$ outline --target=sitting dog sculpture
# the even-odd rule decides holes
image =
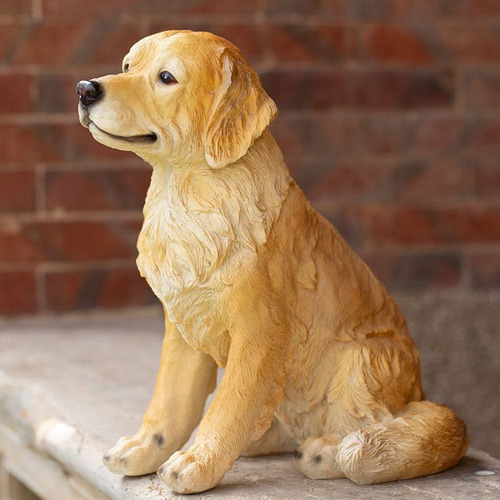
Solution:
[[[357,483],[377,483],[436,473],[456,464],[468,449],[468,439],[463,422],[448,408],[422,399],[418,353],[409,335],[405,319],[388,292],[333,227],[313,209],[291,177],[268,127],[278,108],[263,89],[258,78],[234,44],[209,33],[170,31],[153,35],[137,42],[123,60],[123,73],[78,83],[80,121],[97,141],[112,148],[134,152],[154,167],[144,207],[144,223],[138,241],[138,268],[164,306],[166,329],[156,389],[136,436],[122,438],[103,458],[110,471],[130,476],[156,472],[177,493],[200,492],[217,486],[238,457],[295,451],[294,465],[310,478],[348,478]],[[215,389],[217,365],[227,369],[208,412],[202,417],[205,399]],[[179,451],[201,419],[194,443],[187,451]]]

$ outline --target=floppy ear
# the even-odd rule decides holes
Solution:
[[[277,114],[278,110],[274,102],[263,89],[257,75],[241,57],[232,55],[226,50],[222,55],[224,79],[218,98],[216,98],[206,131],[205,138],[205,157],[208,164],[214,168],[220,168],[234,162],[243,156],[256,139],[261,136],[266,128]]]

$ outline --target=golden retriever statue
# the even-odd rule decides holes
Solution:
[[[110,471],[128,476],[157,472],[176,493],[193,493],[215,488],[240,455],[250,456],[294,451],[295,466],[310,478],[347,478],[362,485],[438,473],[456,464],[469,448],[465,425],[451,409],[422,399],[418,352],[410,337],[404,317],[393,299],[332,225],[311,207],[289,172],[268,127],[278,109],[263,89],[257,75],[233,44],[208,32],[168,31],[139,40],[124,58],[123,73],[78,83],[79,119],[99,143],[121,150],[134,152],[154,167],[144,207],[144,222],[138,241],[138,268],[164,306],[166,329],[154,395],[137,434],[123,438],[103,458]],[[224,377],[205,416],[201,418],[206,397],[215,389],[217,366],[226,367]],[[201,419],[194,444],[186,451],[179,451]]]

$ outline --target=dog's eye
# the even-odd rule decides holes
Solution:
[[[126,74],[129,70],[129,65],[127,62],[124,66],[123,70]]]
[[[177,81],[173,75],[169,72],[168,71],[164,71],[159,74],[160,78],[163,83],[168,85],[177,83]]]

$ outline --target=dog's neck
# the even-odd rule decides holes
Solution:
[[[207,163],[176,165],[154,165],[153,173],[144,208],[144,224],[139,243],[141,267],[151,285],[152,268],[162,269],[163,276],[169,281],[168,288],[179,290],[195,286],[207,281],[223,267],[227,270],[227,264],[243,251],[256,253],[258,247],[266,242],[275,222],[278,218],[292,180],[283,160],[282,154],[270,133],[266,131],[252,146],[244,157],[232,164],[220,169],[212,169]]]
[[[239,204],[233,208],[238,212],[257,209],[263,213],[266,229],[272,223],[285,198],[292,180],[280,150],[270,132],[266,130],[249,149],[245,155],[234,163],[215,170],[199,157],[197,161],[190,160],[180,164],[172,165],[152,158],[153,173],[145,207],[145,217],[152,202],[175,193],[186,210],[192,215],[202,212],[218,211],[218,208],[237,198]]]

